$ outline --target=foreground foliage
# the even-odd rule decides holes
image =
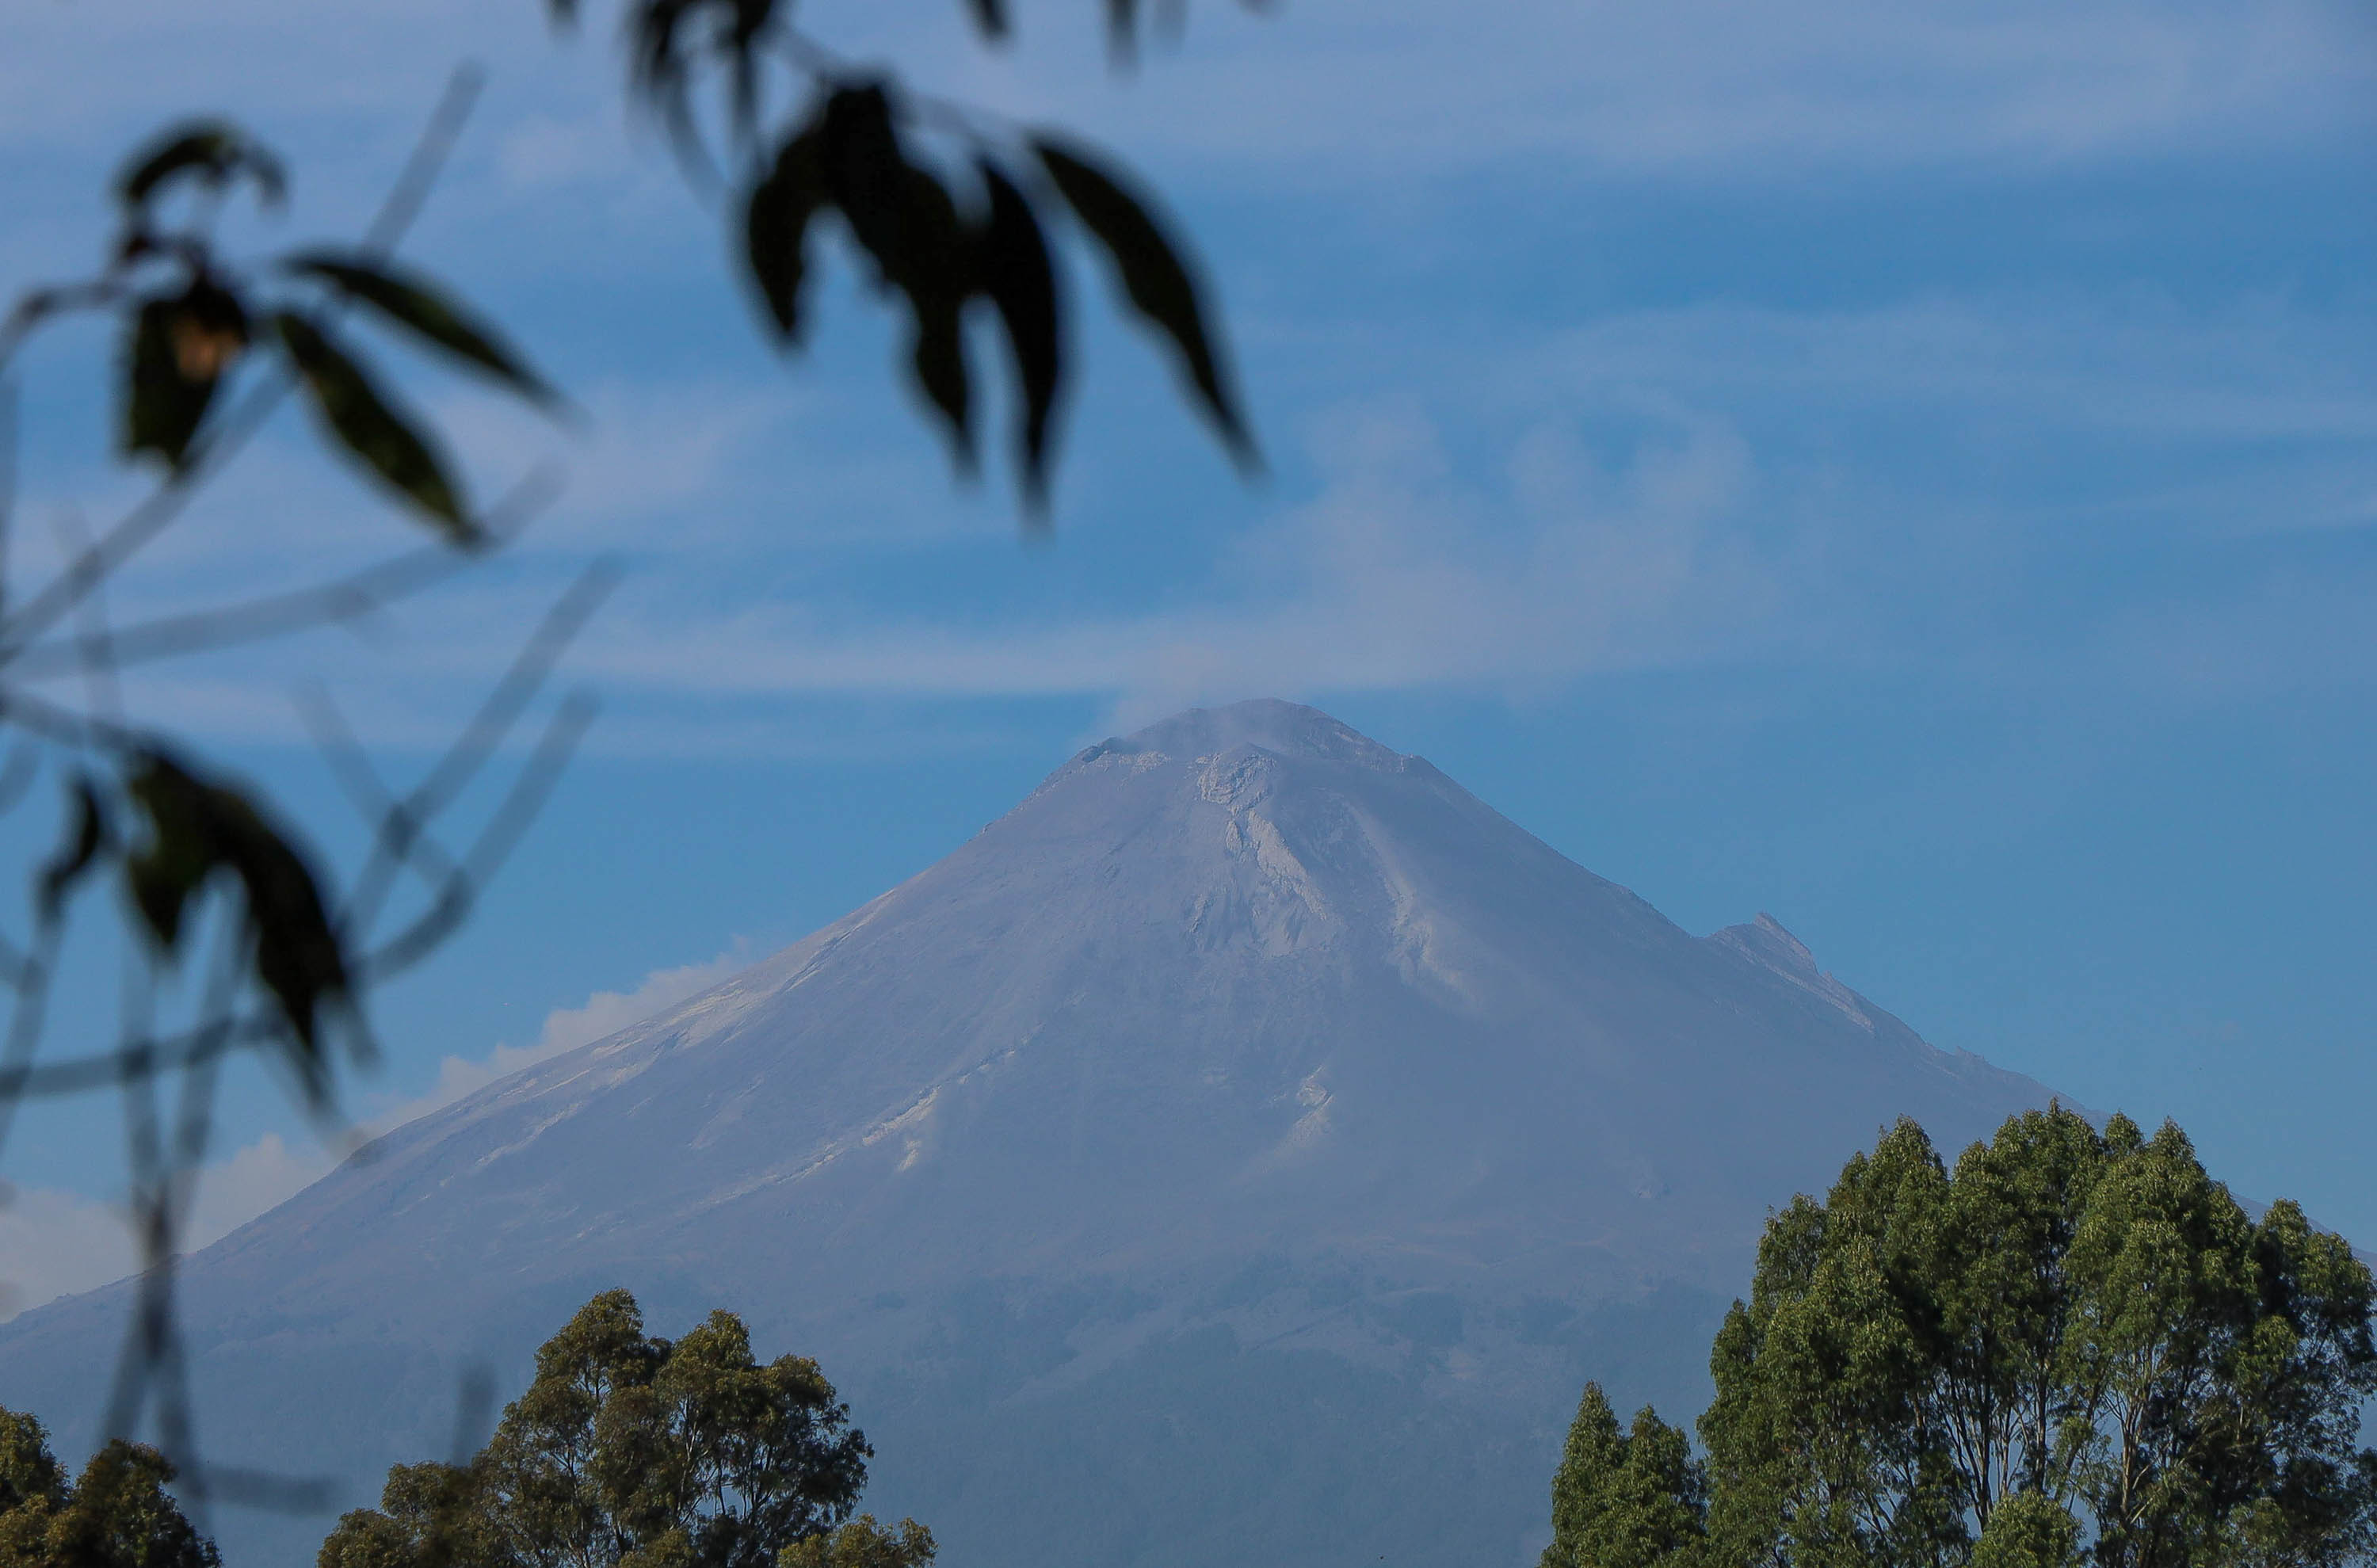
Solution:
[[[216,1547],[198,1534],[164,1488],[176,1475],[173,1466],[154,1448],[113,1440],[93,1455],[72,1484],[50,1451],[45,1431],[35,1418],[0,1409],[0,1568],[220,1568]]]
[[[507,1408],[489,1444],[465,1466],[426,1462],[390,1469],[380,1509],[349,1512],[321,1547],[318,1568],[924,1568],[934,1553],[931,1534],[910,1519],[888,1532],[868,1516],[844,1524],[864,1484],[870,1448],[813,1360],[789,1356],[757,1363],[742,1320],[721,1311],[675,1342],[647,1336],[639,1306],[624,1289],[600,1294],[539,1350],[532,1385]]]
[[[565,698],[526,751],[509,745],[567,647],[609,589],[616,563],[593,563],[526,640],[508,676],[413,785],[384,779],[324,690],[309,690],[301,715],[357,813],[368,847],[344,880],[317,853],[320,833],[209,757],[188,711],[125,705],[122,671],[360,622],[460,572],[551,504],[558,475],[543,466],[487,492],[388,366],[390,345],[484,379],[554,416],[576,418],[566,396],[438,276],[399,255],[466,121],[483,73],[462,66],[362,233],[257,249],[225,216],[241,198],[275,219],[291,205],[292,170],[233,116],[174,117],[130,152],[102,200],[110,215],[73,274],[22,285],[0,307],[0,784],[3,816],[46,773],[62,790],[59,830],[18,827],[18,859],[33,861],[24,915],[0,937],[0,1147],[19,1102],[105,1092],[122,1097],[131,1208],[142,1257],[137,1319],[102,1410],[102,1430],[131,1437],[148,1418],[194,1495],[301,1512],[326,1505],[331,1481],[209,1466],[200,1461],[173,1291],[197,1172],[208,1163],[222,1063],[251,1051],[283,1069],[304,1111],[336,1125],[340,1070],[375,1062],[366,1006],[372,987],[420,964],[455,934],[537,811],[593,715],[587,691]],[[984,422],[969,321],[995,329],[1006,343],[1012,460],[1024,519],[1045,531],[1065,407],[1078,376],[1066,257],[1077,251],[1110,275],[1117,311],[1146,330],[1176,369],[1183,398],[1250,475],[1260,462],[1203,274],[1161,205],[1116,156],[1067,132],[915,90],[892,63],[850,61],[803,27],[793,0],[542,0],[564,29],[593,8],[615,14],[631,102],[656,116],[705,195],[729,194],[731,272],[751,293],[763,340],[798,352],[817,315],[810,278],[839,253],[907,323],[906,378],[965,478],[976,474]],[[273,569],[226,592],[190,592],[155,547],[292,401],[305,407],[324,449],[432,539],[337,578]],[[88,527],[79,506],[55,506],[57,557],[28,563],[9,521],[18,489],[18,375],[34,343],[76,319],[104,327],[114,466],[133,488],[123,509]],[[111,1046],[63,1057],[42,1051],[56,976],[94,926],[131,952]],[[524,757],[512,784],[473,833],[459,833],[470,786],[500,758]],[[115,583],[142,565],[163,588],[157,615],[125,623],[108,609]],[[1118,65],[1131,57],[1143,28],[1140,0],[1100,6]],[[967,0],[970,31],[994,48],[1012,29],[1006,0]],[[249,100],[254,78],[173,88]],[[1153,19],[1177,30],[1186,0],[1172,0]]]
[[[1800,1197],[1768,1223],[1750,1302],[1735,1304],[1712,1351],[1716,1398],[1699,1424],[1707,1459],[1647,1408],[1623,1434],[1599,1387],[1587,1387],[1554,1488],[1554,1538],[1543,1568],[2195,1568],[2207,1564],[2299,1568],[2377,1561],[2377,1453],[2357,1447],[2361,1406],[2377,1391],[2376,1287],[2344,1240],[2314,1230],[2292,1203],[2278,1203],[2257,1223],[2204,1169],[2183,1133],[2168,1123],[2151,1140],[2120,1116],[2102,1130],[2061,1107],[2018,1116],[1948,1170],[1920,1129],[1906,1121],[1847,1164],[1826,1201]]]

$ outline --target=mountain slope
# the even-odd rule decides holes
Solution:
[[[376,1469],[442,1447],[452,1378],[474,1356],[518,1381],[527,1347],[594,1288],[628,1283],[665,1333],[712,1303],[744,1311],[761,1341],[819,1355],[878,1440],[882,1505],[927,1516],[959,1562],[997,1564],[1082,1554],[1155,1565],[1243,1547],[1254,1527],[1283,1563],[1367,1554],[1445,1562],[1523,1557],[1566,1407],[1588,1372],[1689,1398],[1715,1305],[1740,1287],[1763,1215],[1904,1113],[1958,1145],[2047,1093],[1970,1057],[1947,1055],[1827,975],[1771,919],[1698,940],[1510,823],[1439,772],[1306,708],[1263,701],[1189,714],[1083,751],[956,854],[818,933],[675,1010],[413,1122],[189,1264],[188,1326],[212,1444],[228,1458]],[[57,1367],[90,1366],[115,1343],[122,1296],[102,1291],[0,1327],[0,1402],[69,1415]],[[303,1562],[302,1529],[259,1526],[274,1562]]]

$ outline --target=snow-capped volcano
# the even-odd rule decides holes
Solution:
[[[876,1507],[926,1517],[954,1564],[1203,1562],[1260,1543],[1272,1561],[1518,1562],[1536,1534],[1560,1424],[1583,1378],[1688,1398],[1716,1304],[1742,1287],[1763,1216],[1905,1113],[1956,1147],[2048,1092],[1969,1056],[1944,1054],[1830,975],[1770,918],[1697,939],[1509,822],[1442,774],[1310,709],[1267,700],[1190,713],[1084,750],[958,852],[830,927],[672,1011],[415,1121],[189,1263],[186,1318],[207,1442],[228,1461],[350,1470],[361,1497],[389,1461],[442,1453],[458,1370],[478,1359],[517,1385],[532,1344],[595,1288],[627,1284],[665,1334],[713,1304],[742,1311],[761,1346],[818,1355],[881,1451]],[[0,1329],[0,1404],[37,1409],[74,1434],[123,1322],[120,1290],[60,1302]],[[310,1561],[309,1530],[222,1520],[266,1568]]]

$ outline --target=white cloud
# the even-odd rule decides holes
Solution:
[[[1456,476],[1428,418],[1410,407],[1354,412],[1332,421],[1318,443],[1326,481],[1320,494],[1250,536],[1202,604],[1127,618],[1086,617],[1051,628],[1002,625],[969,633],[926,625],[838,628],[813,608],[758,606],[730,616],[673,617],[655,601],[622,609],[582,664],[614,689],[718,696],[874,692],[910,695],[1114,694],[1134,712],[1259,690],[1320,691],[1433,685],[1527,684],[1605,670],[1692,662],[1740,649],[1758,635],[1766,597],[1761,571],[1732,523],[1757,480],[1747,449],[1722,420],[1679,419],[1642,442],[1622,463],[1607,468],[1547,424],[1521,443],[1501,480],[1489,490]]]
[[[1262,184],[1335,180],[1351,170],[1405,178],[1523,159],[1579,171],[1685,174],[1777,168],[1903,169],[1980,161],[2034,166],[2166,150],[2281,147],[2368,124],[2371,26],[2357,8],[2332,1],[1936,0],[1912,5],[1867,0],[1783,6],[1752,0],[1668,0],[1662,4],[1522,0],[1488,6],[1448,7],[1428,0],[1307,0],[1253,22],[1216,7],[1199,15],[1178,55],[1159,48],[1124,91],[1100,79],[1093,33],[1070,17],[1025,18],[1024,46],[1011,61],[985,61],[901,19],[878,22],[868,40],[887,54],[925,56],[959,90],[992,98],[1018,114],[1060,115],[1130,140],[1212,160]]]
[[[59,1296],[88,1290],[123,1277],[137,1266],[137,1248],[121,1205],[62,1189],[7,1189],[0,1204],[0,1322]],[[632,990],[594,992],[583,1004],[549,1012],[535,1041],[525,1046],[498,1045],[485,1059],[444,1058],[433,1088],[421,1096],[380,1107],[355,1131],[355,1144],[451,1103],[512,1072],[609,1035],[675,1005],[748,965],[748,955],[741,944],[711,961],[655,971]],[[268,1133],[200,1171],[184,1239],[185,1251],[201,1249],[294,1195],[330,1170],[342,1155]]]
[[[137,1268],[138,1250],[127,1214],[121,1205],[75,1192],[39,1188],[10,1191],[0,1209],[0,1322],[61,1295],[87,1290],[123,1277]],[[202,1170],[185,1232],[186,1250],[204,1247],[294,1194],[331,1168],[335,1160],[312,1145],[292,1145],[276,1133],[269,1133]]]
[[[712,700],[730,727],[735,701],[794,697],[1104,697],[1127,719],[1202,699],[1435,687],[1522,694],[1602,673],[1826,652],[1953,661],[2023,604],[2025,565],[2118,532],[2136,542],[2364,526],[2377,488],[2371,322],[2257,301],[2221,310],[2185,309],[2152,296],[1924,299],[1864,309],[1780,310],[1727,304],[1631,312],[1516,345],[1420,349],[1376,376],[1429,392],[1321,417],[1307,441],[1314,494],[1236,533],[1201,579],[1134,613],[1036,606],[1022,616],[896,619],[820,590],[758,599],[718,592],[689,565],[634,588],[582,656],[632,729],[640,702],[669,715],[679,746],[688,699]]]
[[[62,1294],[90,1288],[129,1273],[135,1263],[136,1251],[120,1208],[76,1193],[50,1189],[10,1190],[0,1216],[0,1316],[10,1316]]]
[[[1129,717],[1199,700],[1433,686],[1521,696],[1598,674],[1807,653],[1951,659],[2013,601],[1986,592],[2073,539],[2123,531],[2138,541],[2365,527],[2376,492],[2377,319],[2270,299],[2200,307],[2134,290],[1926,297],[1860,308],[1787,309],[1727,303],[1616,313],[1567,330],[1495,340],[1424,331],[1351,351],[1334,383],[1424,388],[1400,400],[1356,401],[1308,421],[1295,502],[1218,520],[1197,569],[1134,610],[1091,599],[957,614],[873,585],[880,559],[953,524],[943,475],[927,461],[890,462],[910,426],[878,443],[833,441],[841,416],[795,389],[598,386],[599,437],[582,446],[470,395],[448,411],[484,467],[534,437],[568,449],[581,471],[557,514],[510,557],[388,617],[374,639],[314,638],[301,667],[331,687],[376,747],[437,747],[524,636],[522,605],[546,603],[590,544],[655,544],[572,659],[568,679],[592,676],[609,710],[593,740],[607,751],[735,754],[838,743],[781,721],[782,699],[1098,698]],[[138,673],[132,708],[214,736],[292,738],[285,644]],[[1109,493],[1065,524],[1072,549],[1103,562],[1130,497],[1101,447],[1079,456],[1085,490]],[[158,580],[216,581],[255,569],[248,544],[208,547],[203,529],[158,563]],[[274,454],[221,498],[237,509],[287,482],[286,462]]]
[[[434,1111],[513,1072],[606,1036],[660,1012],[733,976],[751,962],[746,948],[741,943],[712,960],[652,972],[631,992],[597,991],[579,1006],[549,1012],[536,1041],[522,1047],[498,1045],[487,1058],[473,1059],[451,1056],[442,1058],[436,1081],[428,1094],[384,1109],[368,1119],[372,1135]]]
[[[1092,7],[1046,6],[1026,12],[1018,48],[983,50],[956,8],[808,6],[804,20],[858,56],[899,59],[931,87],[982,100],[1021,117],[1081,123],[1144,154],[1212,160],[1263,184],[1338,179],[1350,168],[1389,178],[1540,157],[1577,169],[1680,173],[1786,167],[1904,168],[1991,160],[2039,164],[2180,150],[2270,149],[2368,126],[2373,27],[2348,0],[1843,0],[1784,6],[1755,0],[1523,0],[1463,8],[1428,0],[1303,0],[1257,18],[1200,6],[1181,49],[1152,48],[1144,69],[1120,81],[1107,70]],[[454,59],[495,64],[486,191],[463,199],[493,213],[523,192],[579,190],[587,176],[616,177],[624,150],[612,17],[601,6],[574,41],[554,40],[534,6],[356,0],[327,14],[292,0],[253,0],[191,12],[51,6],[22,13],[0,64],[0,126],[16,144],[102,151],[165,113],[233,103],[312,152],[300,179],[343,194],[358,159],[382,160],[399,149]],[[640,162],[664,170],[665,155],[645,138]]]
[[[1439,339],[1411,362],[1368,366],[1341,344],[1311,357],[1343,368],[1324,400],[1360,381],[1446,389],[1440,407],[1387,439],[1469,444],[1464,417],[1491,425],[1507,472],[1424,473],[1374,452],[1323,455],[1324,481],[1242,559],[1200,562],[1150,611],[961,620],[934,607],[899,609],[834,551],[902,549],[1008,520],[999,494],[959,500],[880,366],[863,368],[864,395],[822,374],[663,384],[610,357],[579,389],[594,417],[583,440],[471,390],[433,402],[484,488],[557,451],[572,476],[513,563],[394,617],[403,657],[329,639],[143,676],[130,687],[135,713],[166,713],[209,737],[298,739],[283,690],[292,668],[331,685],[376,745],[436,745],[514,650],[530,604],[591,548],[628,547],[646,567],[586,649],[623,698],[596,742],[700,730],[699,716],[638,714],[638,698],[1098,693],[1134,711],[1259,687],[1312,692],[1425,681],[1511,688],[1788,644],[1792,595],[1816,591],[1808,554],[1845,530],[1801,472],[1834,423],[1884,406],[2096,439],[2347,442],[2377,431],[2377,399],[2339,365],[2370,364],[2367,341],[2320,341],[2335,323],[2273,303],[2264,320],[2206,320],[2129,300],[1931,301],[1862,310],[1782,311],[1730,304],[1614,315],[1524,348],[1472,343],[1449,323],[1356,322],[1348,336]],[[1334,198],[1425,201],[1408,174],[1505,158],[1580,173],[1953,163],[2007,157],[2052,162],[2163,150],[2316,143],[2367,110],[2377,28],[2326,0],[1767,5],[1747,0],[1443,6],[1435,0],[1309,0],[1260,19],[1200,6],[1187,46],[1118,82],[1099,65],[1094,18],[1055,10],[1027,16],[1021,50],[986,56],[951,12],[900,16],[833,1],[808,19],[1021,113],[1079,120],[1162,162],[1165,186],[1329,178]],[[623,133],[608,18],[557,44],[526,2],[487,23],[460,0],[358,3],[332,29],[286,0],[243,0],[197,18],[71,10],[38,19],[0,66],[0,122],[89,159],[152,108],[231,81],[328,166],[299,169],[305,226],[332,221],[390,168],[457,47],[480,41],[500,69],[423,238],[438,269],[460,279],[531,274],[573,325],[663,277],[717,303],[712,218],[681,192],[657,139]],[[325,571],[412,535],[337,465],[299,454],[294,424],[252,454],[116,588],[122,616],[279,570]],[[1659,427],[1634,448],[1530,479],[1573,414],[1630,409]],[[35,509],[93,488],[95,454],[74,473],[28,475]],[[2333,461],[2336,518],[2365,510],[2357,461]],[[2263,497],[2304,489],[2267,467],[2211,482]],[[88,217],[89,190],[32,201],[39,221]],[[656,229],[699,240],[685,256],[647,250]],[[742,748],[748,713],[719,715],[720,746]],[[625,342],[645,325],[601,320],[592,338]],[[1556,505],[1544,495],[1574,478],[1601,487]],[[1085,441],[1067,470],[1091,480],[1099,454]],[[661,189],[672,217],[626,208]]]

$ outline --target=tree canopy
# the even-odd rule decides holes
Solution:
[[[783,1549],[777,1558],[778,1568],[927,1568],[938,1550],[930,1531],[912,1519],[903,1519],[896,1528],[886,1529],[870,1514],[862,1514],[832,1531],[814,1536]]]
[[[1696,1568],[1702,1563],[1784,1568],[2191,1568],[2239,1564],[2295,1568],[2377,1561],[2377,1452],[2358,1447],[2362,1406],[2377,1390],[2377,1286],[2343,1239],[2313,1228],[2293,1203],[2275,1203],[2257,1221],[2205,1170],[2181,1131],[2168,1123],[2151,1139],[2119,1115],[2101,1130],[2057,1107],[2016,1117],[1948,1168],[1919,1127],[1905,1121],[1846,1164],[1826,1200],[1800,1197],[1768,1222],[1750,1301],[1735,1303],[1713,1347],[1716,1398],[1699,1424],[1706,1463],[1647,1408],[1624,1435],[1599,1388],[1588,1387],[1554,1488],[1554,1538],[1544,1568]]]
[[[200,1536],[165,1488],[177,1472],[154,1447],[114,1440],[93,1455],[72,1484],[49,1449],[46,1434],[37,1418],[0,1408],[0,1568],[219,1568],[220,1558],[212,1543]]]
[[[532,1386],[506,1409],[490,1442],[468,1465],[401,1465],[389,1471],[380,1509],[349,1512],[321,1547],[319,1568],[770,1568],[791,1549],[796,1568],[923,1568],[934,1551],[930,1534],[912,1519],[887,1532],[870,1517],[845,1524],[864,1483],[870,1447],[813,1359],[791,1356],[756,1362],[743,1321],[722,1310],[675,1342],[646,1335],[639,1305],[625,1289],[599,1294],[539,1350]]]
[[[1648,1406],[1636,1414],[1630,1431],[1622,1430],[1599,1384],[1587,1383],[1553,1484],[1554,1543],[1544,1552],[1540,1568],[1642,1568],[1677,1560],[1705,1535],[1704,1469],[1693,1460],[1688,1434],[1661,1421]]]

